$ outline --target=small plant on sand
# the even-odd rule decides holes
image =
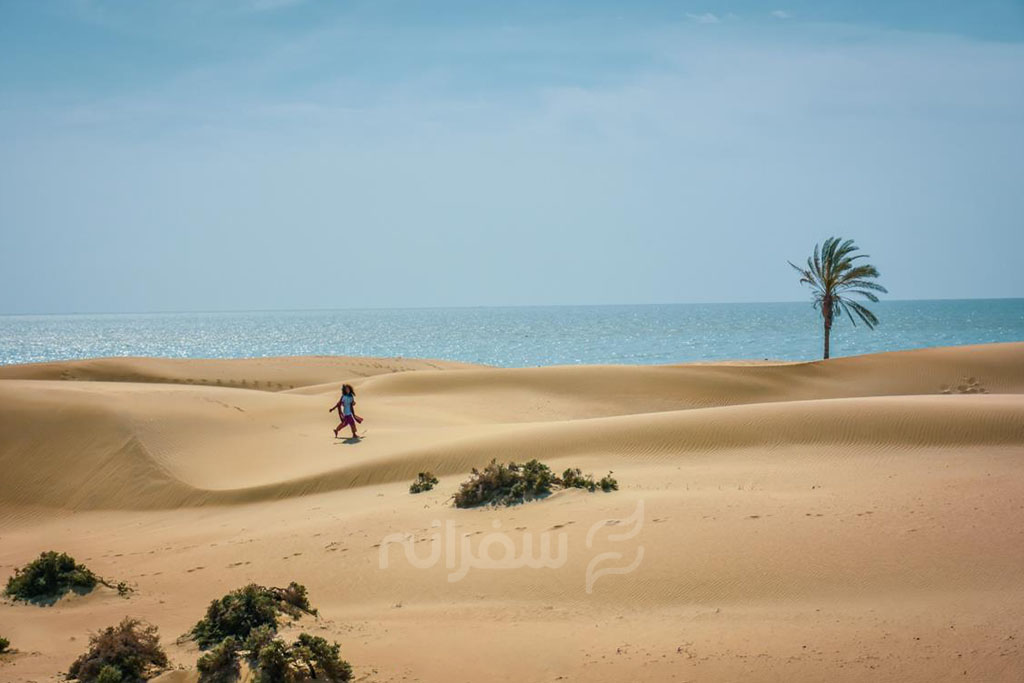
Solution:
[[[565,470],[562,476],[562,483],[565,488],[579,488],[586,489],[591,492],[596,491],[598,484],[595,482],[592,474],[584,475],[580,468],[570,468]]]
[[[0,654],[3,654],[9,651],[10,644],[9,640],[3,637],[0,637]]]
[[[252,653],[254,657],[266,646],[275,640],[276,636],[276,631],[269,626],[264,625],[252,630],[246,639],[243,644],[242,649]]]
[[[462,508],[483,505],[513,505],[544,497],[557,488],[582,488],[592,492],[599,488],[606,492],[617,489],[617,483],[610,474],[596,483],[591,473],[584,475],[579,468],[567,468],[560,479],[547,466],[534,459],[522,464],[511,462],[504,464],[494,460],[482,470],[473,469],[469,480],[463,482],[454,497],[455,506]]]
[[[71,590],[81,594],[87,593],[100,584],[116,590],[120,596],[127,597],[133,592],[132,586],[125,582],[113,583],[97,575],[65,553],[47,551],[40,554],[38,558],[22,568],[15,570],[15,574],[9,578],[3,593],[12,599],[46,603],[53,603]]]
[[[513,505],[549,494],[556,480],[554,475],[547,466],[534,459],[522,465],[511,461],[506,464],[493,460],[482,470],[472,469],[470,479],[462,483],[459,490],[454,497],[455,505],[460,508],[471,507],[484,504],[501,505]]]
[[[288,683],[308,679],[321,679],[337,683],[345,683],[351,680],[352,674],[351,664],[340,658],[340,646],[336,643],[330,644],[323,638],[302,633],[292,645],[288,646],[281,639],[276,639],[265,645],[255,657],[255,683]]]
[[[239,646],[236,638],[229,636],[212,649],[201,656],[197,662],[197,669],[200,675],[200,680],[206,683],[231,683],[240,677],[240,668],[238,656]]]
[[[439,482],[438,478],[431,472],[419,472],[416,480],[410,485],[409,492],[412,494],[416,494],[427,491],[432,490],[435,485]]]
[[[117,627],[109,627],[91,636],[88,651],[77,659],[71,666],[68,673],[69,678],[77,679],[86,683],[121,681],[132,683],[145,680],[168,665],[168,659],[160,646],[157,627],[136,619],[126,618]]]
[[[322,638],[302,633],[291,646],[276,636],[268,626],[262,626],[252,631],[242,646],[231,636],[198,660],[197,665],[202,683],[230,683],[238,678],[240,671],[240,657],[245,656],[253,673],[253,682],[258,683],[288,683],[310,679],[344,683],[351,680],[352,672],[350,664],[340,658],[340,646],[336,643],[331,644]]]
[[[603,492],[609,492],[618,490],[618,483],[616,479],[612,477],[613,472],[609,471],[598,483]]]
[[[190,634],[200,647],[206,649],[216,646],[229,636],[242,640],[248,638],[252,630],[262,626],[267,626],[276,631],[278,617],[281,613],[298,619],[303,613],[315,615],[317,611],[309,605],[306,587],[293,582],[286,588],[266,587],[255,584],[248,585],[211,602],[205,617],[194,626]]]
[[[121,670],[115,666],[108,665],[103,667],[96,679],[96,683],[122,683],[124,680]]]
[[[48,551],[42,553],[37,559],[20,569],[16,569],[14,575],[8,579],[4,593],[8,597],[27,601],[58,598],[69,591],[88,592],[101,582],[99,578],[83,565],[76,563],[74,559],[67,554]]]
[[[340,646],[336,643],[329,643],[323,638],[302,633],[291,647],[292,662],[300,671],[304,668],[314,679],[322,675],[327,680],[338,683],[351,680],[352,675],[351,665],[340,657]]]
[[[286,644],[281,640],[275,639],[260,649],[255,655],[256,674],[254,678],[255,683],[291,683],[294,679],[294,674],[289,666],[288,649]]]

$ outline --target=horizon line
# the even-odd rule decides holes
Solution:
[[[239,313],[350,312],[383,311],[414,311],[447,310],[550,308],[574,308],[672,306],[725,306],[734,305],[807,303],[806,299],[795,300],[747,301],[671,302],[573,304],[575,303],[545,304],[450,305],[416,306],[390,306],[339,308],[277,308],[255,309],[246,308],[230,309],[172,309],[141,311],[79,311],[0,313],[0,318],[23,317],[125,315],[155,315]],[[923,298],[901,299],[886,299],[875,303],[981,301],[1001,301],[1024,300],[1024,295],[1003,297]]]

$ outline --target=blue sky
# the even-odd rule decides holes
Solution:
[[[445,2],[253,0],[154,2],[0,0],[0,313],[800,300],[806,296],[787,265],[832,233],[853,237],[871,254],[894,298],[1024,297],[1024,22],[1024,1],[589,2]]]

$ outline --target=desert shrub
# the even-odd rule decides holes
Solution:
[[[481,471],[473,467],[470,479],[461,484],[454,498],[455,506],[462,508],[483,505],[512,505],[549,495],[555,488],[581,488],[594,492],[599,487],[605,492],[617,489],[617,482],[609,475],[595,483],[592,473],[584,475],[579,468],[566,469],[561,478],[557,477],[548,466],[534,459],[522,464],[511,462],[504,464],[494,460]]]
[[[340,659],[340,647],[337,643],[329,644],[324,638],[301,633],[291,649],[292,655],[296,664],[300,667],[305,667],[313,678],[322,677],[327,680],[339,683],[349,681],[352,675],[351,665],[347,661]]]
[[[42,553],[37,559],[20,569],[16,569],[14,575],[8,579],[4,594],[14,599],[33,600],[44,598],[57,598],[72,590],[87,592],[95,587],[100,582],[99,578],[83,565],[76,563],[74,559],[67,554],[48,551]]]
[[[168,665],[168,659],[159,644],[158,628],[136,619],[125,618],[117,627],[109,627],[91,636],[89,649],[72,664],[69,670],[69,677],[78,679],[87,683],[98,682],[105,669],[116,669],[113,673],[105,673],[108,678],[115,673],[120,674],[119,681],[133,682],[143,680]]]
[[[238,679],[240,675],[240,668],[238,656],[239,646],[236,638],[229,636],[208,652],[202,655],[197,662],[197,669],[200,675],[200,680],[204,683],[230,683]]]
[[[255,660],[261,650],[275,639],[276,633],[271,627],[264,625],[252,630],[242,645],[242,649],[250,652],[250,658]]]
[[[0,655],[8,651],[10,646],[9,640],[3,637],[0,637]]]
[[[292,581],[286,589],[270,588],[269,590],[281,600],[281,611],[295,618],[299,618],[303,613],[315,615],[318,611],[310,606],[307,589],[302,585]]]
[[[415,494],[431,490],[439,481],[437,477],[431,472],[419,472],[416,480],[410,485],[409,492]]]
[[[274,639],[264,645],[254,657],[255,683],[289,683],[307,678],[330,681],[336,683],[345,683],[351,680],[352,672],[350,664],[340,658],[340,646],[336,643],[331,644],[321,637],[302,633],[290,647],[279,639]]]
[[[580,468],[570,468],[565,470],[562,476],[562,483],[565,488],[582,488],[592,492],[596,490],[597,486],[591,474],[584,475]]]
[[[534,459],[522,465],[512,462],[505,464],[493,460],[482,471],[472,468],[470,479],[462,483],[454,498],[457,507],[471,507],[483,504],[512,505],[549,494],[558,480],[547,466]]]
[[[557,478],[548,466],[533,459],[521,466],[516,466],[522,482],[524,496],[542,496],[550,493],[553,487],[559,483]]]
[[[278,614],[284,614],[297,618],[303,613],[316,614],[309,604],[306,587],[293,582],[286,588],[265,587],[255,584],[248,585],[211,602],[205,617],[194,626],[190,634],[200,647],[206,649],[216,645],[229,636],[233,636],[241,641],[248,638],[252,630],[264,626],[276,631]]]
[[[231,683],[239,678],[240,670],[240,655],[248,659],[255,683],[287,683],[308,678],[344,683],[351,680],[352,670],[350,664],[340,658],[340,646],[336,643],[330,644],[323,638],[302,633],[291,646],[278,637],[271,627],[265,625],[252,629],[246,640],[241,642],[230,636],[200,658],[197,663],[201,683]]]
[[[255,683],[290,683],[295,680],[295,674],[291,667],[288,649],[283,641],[275,639],[263,647],[259,652],[256,659],[257,669],[254,679]]]
[[[96,683],[122,683],[123,679],[123,674],[116,666],[108,665],[102,668],[96,679]]]

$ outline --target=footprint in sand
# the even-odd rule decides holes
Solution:
[[[955,386],[947,385],[940,386],[940,392],[944,394],[950,394],[954,393],[965,394],[979,394],[988,393],[987,389],[982,385],[976,377],[967,377],[961,379]]]
[[[206,567],[200,566],[199,566],[187,570],[187,573],[191,573],[197,571],[202,570]]]

